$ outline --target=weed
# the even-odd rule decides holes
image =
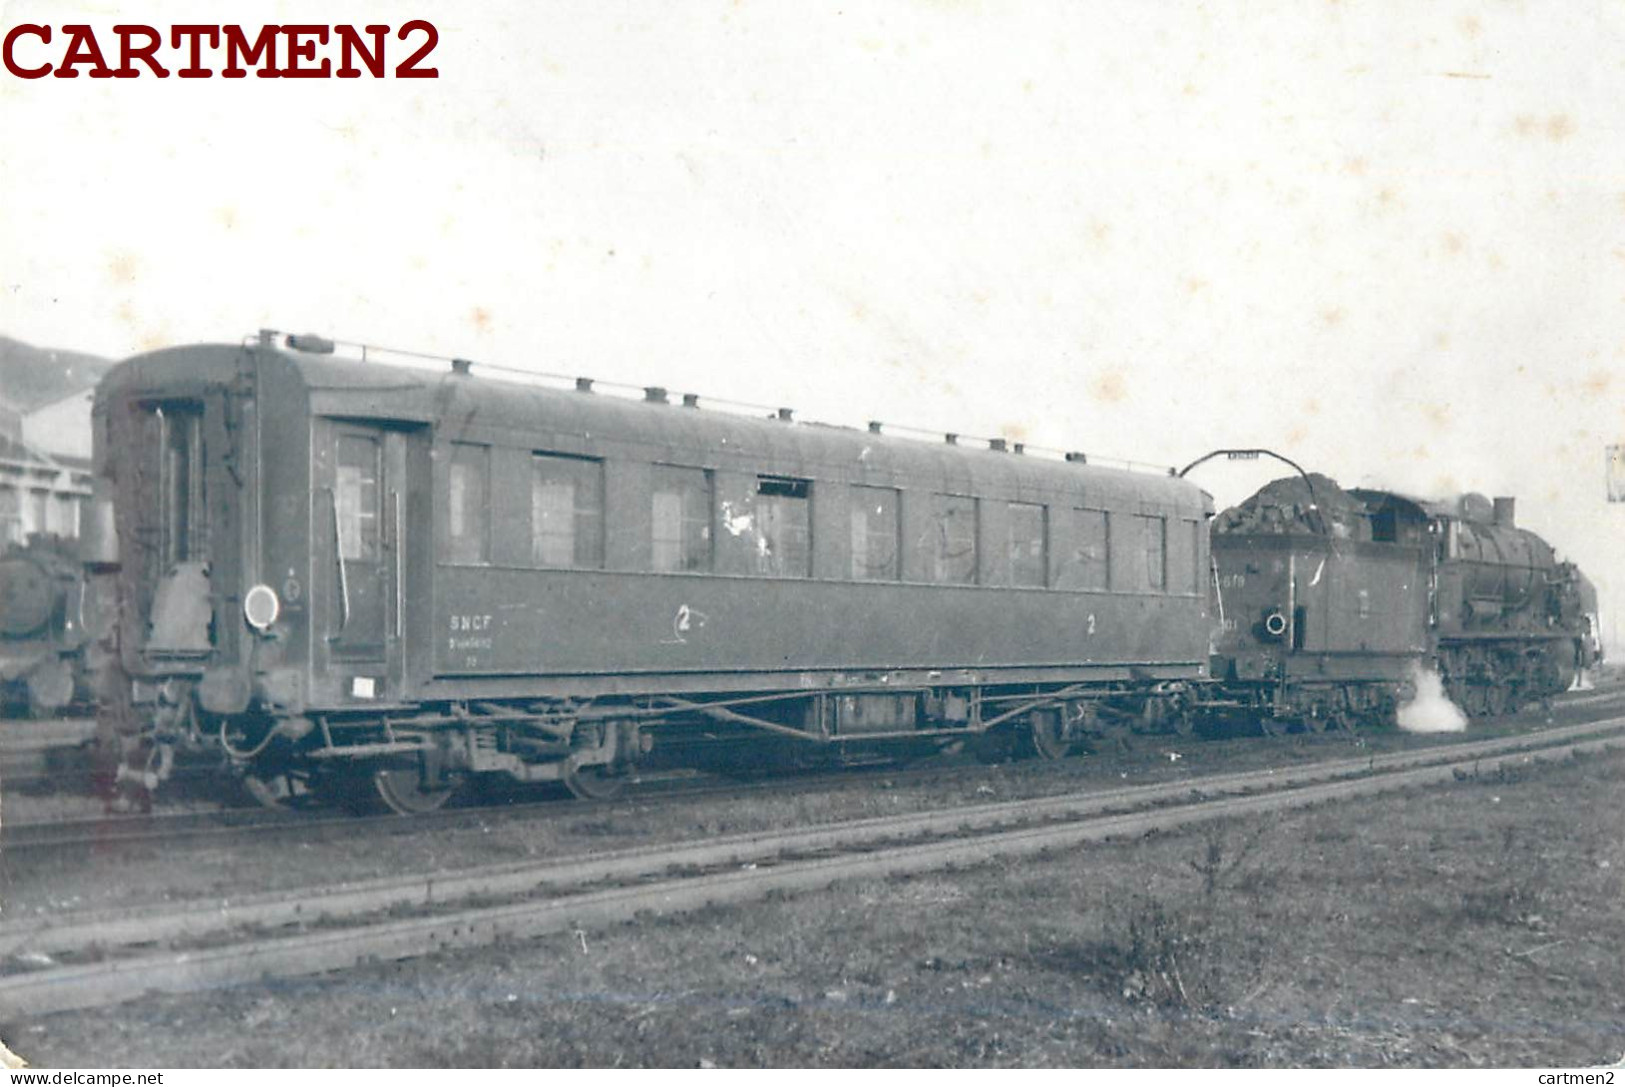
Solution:
[[[1196,1003],[1183,975],[1198,965],[1205,951],[1204,940],[1190,926],[1171,916],[1160,901],[1149,897],[1128,919],[1127,932],[1128,946],[1124,964],[1123,994],[1126,999],[1144,1001],[1160,1007],[1177,1006],[1194,1007]],[[1192,971],[1193,985],[1199,976]]]
[[[1225,854],[1233,824],[1223,823],[1209,825],[1204,832],[1204,850],[1201,856],[1188,862],[1191,868],[1202,877],[1202,890],[1204,899],[1211,900],[1224,883],[1237,873],[1240,867],[1257,848],[1269,824],[1260,820],[1249,836],[1242,841],[1240,847],[1227,859]]]
[[[1049,968],[1090,978],[1102,991],[1133,1004],[1154,1008],[1202,1012],[1221,1005],[1225,994],[1220,965],[1226,954],[1213,942],[1205,921],[1176,913],[1153,895],[1136,896],[1128,906],[1118,908],[1100,940],[1052,947],[1042,957]]]
[[[1509,824],[1502,827],[1500,854],[1493,868],[1501,877],[1489,887],[1461,891],[1461,917],[1473,924],[1494,924],[1539,927],[1542,923],[1541,908],[1549,888],[1549,865],[1545,854],[1539,850],[1518,850],[1518,827]]]

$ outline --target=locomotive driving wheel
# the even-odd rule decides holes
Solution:
[[[426,786],[417,768],[403,768],[376,769],[371,778],[372,787],[378,799],[389,809],[397,814],[411,816],[435,811],[445,804],[455,790],[455,785]]]

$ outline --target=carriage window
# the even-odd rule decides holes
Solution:
[[[489,515],[488,504],[489,446],[453,442],[451,446],[451,459],[448,475],[448,561],[456,563],[477,563],[487,561],[489,553]]]
[[[336,490],[340,556],[347,561],[375,562],[379,556],[379,453],[377,440],[361,435],[340,434],[337,441]]]
[[[809,500],[810,482],[803,479],[773,476],[759,476],[755,508],[756,522],[756,568],[758,573],[786,577],[809,577],[811,573],[811,550]]]
[[[1200,580],[1197,565],[1199,523],[1188,519],[1179,519],[1172,522],[1171,536],[1168,540],[1167,569],[1168,592],[1181,595],[1194,595]]]
[[[929,559],[928,571],[933,582],[948,584],[975,584],[977,579],[977,553],[978,511],[977,500],[970,497],[933,493],[931,497],[929,534],[924,543]]]
[[[537,453],[532,456],[531,494],[532,560],[537,565],[552,567],[599,568],[603,566],[603,490],[602,461],[563,455]]]
[[[1138,516],[1143,526],[1146,558],[1147,588],[1160,591],[1167,589],[1167,554],[1166,519],[1159,516]]]
[[[896,580],[900,577],[899,546],[900,531],[898,491],[892,488],[855,485],[850,488],[850,518],[852,577],[857,580]]]
[[[1010,584],[1016,587],[1045,587],[1047,583],[1047,509],[1044,505],[1025,503],[1010,503],[1008,517],[1008,548]]]
[[[658,572],[691,572],[712,570],[712,535],[713,483],[711,473],[703,469],[656,465],[653,470],[652,513],[652,569]]]
[[[1193,595],[1199,594],[1204,584],[1204,567],[1202,559],[1202,539],[1204,528],[1204,521],[1189,521],[1190,545],[1190,580],[1186,591]]]
[[[1074,530],[1069,539],[1068,550],[1064,553],[1056,587],[1072,590],[1106,590],[1110,583],[1110,545],[1111,529],[1110,516],[1106,511],[1080,508],[1072,510]]]

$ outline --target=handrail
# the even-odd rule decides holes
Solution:
[[[393,556],[395,591],[395,613],[394,632],[397,639],[403,637],[404,589],[404,581],[406,574],[404,556],[404,517],[401,494],[397,491],[389,493],[389,498],[394,510],[394,547]]]

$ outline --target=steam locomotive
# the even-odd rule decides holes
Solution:
[[[140,799],[168,775],[177,751],[217,749],[265,803],[301,796],[373,801],[405,814],[429,810],[480,775],[560,783],[581,797],[612,796],[641,765],[664,758],[747,766],[808,753],[928,752],[957,746],[1054,758],[1115,730],[1190,730],[1208,713],[1269,706],[1271,720],[1324,719],[1301,668],[1315,657],[1314,687],[1367,676],[1344,656],[1382,654],[1385,667],[1438,650],[1421,604],[1435,553],[1393,540],[1383,556],[1332,536],[1275,539],[1208,533],[1212,498],[1176,473],[1103,465],[1077,453],[1053,460],[999,440],[922,442],[885,433],[707,410],[650,387],[639,401],[610,395],[583,378],[567,389],[485,379],[460,359],[441,371],[341,359],[330,341],[267,332],[240,345],[185,346],[131,358],[105,375],[94,406],[98,507],[87,549],[105,559],[117,555],[117,666],[99,711],[104,750],[115,752],[120,788]],[[1298,567],[1335,540],[1350,579],[1363,561],[1393,566],[1378,606],[1414,625],[1360,649],[1322,644],[1314,595],[1333,579],[1303,581]],[[1464,677],[1500,650],[1467,637]],[[1286,592],[1286,621],[1245,619]],[[1487,536],[1475,523],[1454,535],[1456,553]],[[1462,581],[1476,609],[1488,581]]]

